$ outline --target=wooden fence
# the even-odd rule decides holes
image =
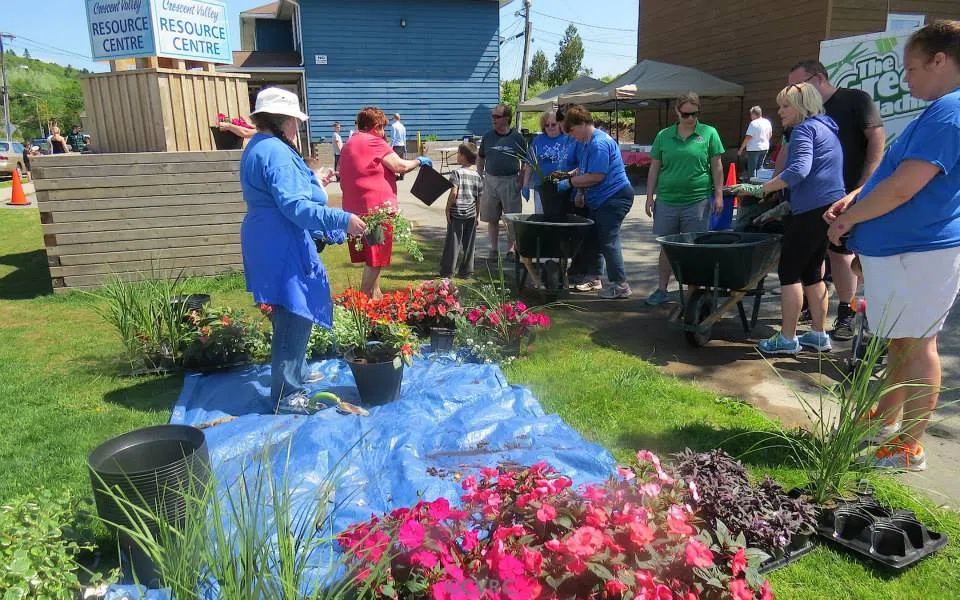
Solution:
[[[239,184],[239,151],[66,155],[37,157],[32,162],[37,198],[54,292],[99,286],[114,272],[127,279],[135,279],[154,268],[196,275],[211,275],[242,269],[239,230],[246,211]]]
[[[249,75],[192,70],[153,68],[82,75],[80,79],[87,109],[87,124],[94,149],[101,153],[203,151],[216,150],[211,125],[216,125],[218,113],[246,119],[250,112],[247,82]]]

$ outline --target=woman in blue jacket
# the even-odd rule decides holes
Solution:
[[[325,191],[292,144],[299,124],[308,118],[301,110],[295,94],[278,88],[266,88],[258,94],[251,118],[258,131],[249,141],[241,157],[240,176],[247,213],[241,227],[241,242],[247,288],[256,303],[271,305],[273,326],[271,392],[272,400],[295,406],[305,405],[304,387],[306,346],[314,323],[328,328],[332,327],[332,300],[326,273],[317,253],[314,237],[343,242],[346,235],[361,235],[366,227],[358,216],[326,206],[327,199]]]
[[[760,196],[789,187],[792,216],[784,233],[778,269],[778,274],[782,290],[781,302],[782,320],[780,333],[758,344],[758,350],[768,354],[798,354],[804,345],[819,351],[829,351],[832,347],[830,336],[824,331],[829,296],[823,280],[823,265],[828,245],[826,224],[822,215],[831,205],[845,195],[843,176],[843,156],[835,122],[824,114],[822,98],[816,88],[807,82],[785,87],[776,97],[783,127],[793,127],[785,168],[779,175],[763,185],[742,184],[735,187],[735,194]],[[804,295],[808,302],[812,319],[812,330],[798,337],[796,332]]]

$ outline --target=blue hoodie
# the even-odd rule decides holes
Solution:
[[[843,155],[838,134],[838,127],[831,117],[822,114],[807,118],[793,129],[790,137],[787,161],[784,170],[780,176],[790,189],[790,201],[793,214],[799,214],[831,204],[845,195],[843,175]]]

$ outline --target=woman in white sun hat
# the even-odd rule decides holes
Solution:
[[[249,141],[241,157],[240,176],[243,195],[248,208],[241,230],[241,242],[247,288],[253,295],[255,303],[270,305],[273,326],[271,400],[295,407],[303,404],[306,373],[305,356],[307,344],[314,323],[328,328],[332,327],[332,299],[324,267],[318,256],[313,237],[342,241],[346,235],[361,235],[366,227],[360,217],[327,205],[327,197],[323,187],[292,144],[299,125],[309,117],[301,111],[296,94],[277,88],[266,88],[258,94],[251,118],[258,131]]]

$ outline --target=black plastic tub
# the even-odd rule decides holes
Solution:
[[[433,327],[430,330],[431,346],[432,352],[449,352],[453,350],[456,330],[449,328]]]
[[[210,126],[214,140],[215,146],[217,150],[236,150],[241,148],[244,140],[230,131],[221,131],[218,125]]]
[[[543,181],[539,190],[543,215],[547,221],[554,221],[563,222],[565,217],[571,208],[571,194],[570,190],[562,192],[558,191],[557,187],[557,183],[550,181]]]
[[[776,234],[729,232],[700,232],[662,236],[657,238],[667,256],[676,277],[681,284],[703,287],[717,287],[732,290],[744,290],[763,268],[779,257],[781,236]]]
[[[176,296],[170,299],[171,304],[175,309],[180,310],[185,314],[195,310],[201,310],[205,305],[210,303],[212,297],[208,294],[190,294],[188,295]]]
[[[453,187],[451,183],[442,175],[431,167],[427,166],[421,166],[411,189],[412,194],[428,206],[432,205],[441,195]]]
[[[527,258],[558,257],[572,258],[576,254],[594,226],[594,222],[587,218],[572,214],[549,218],[545,215],[506,214],[504,218],[513,230],[519,255]]]
[[[87,460],[98,513],[104,520],[127,526],[132,525],[123,510],[111,496],[110,492],[124,496],[129,502],[151,511],[173,522],[179,522],[185,515],[184,493],[194,481],[204,481],[209,475],[209,453],[203,432],[196,428],[183,425],[160,425],[133,431],[106,441],[92,451]]]
[[[402,359],[398,356],[391,360],[383,362],[366,362],[365,360],[356,358],[353,351],[348,351],[344,356],[353,374],[362,405],[371,406],[383,405],[399,399],[401,390],[404,366]]]

